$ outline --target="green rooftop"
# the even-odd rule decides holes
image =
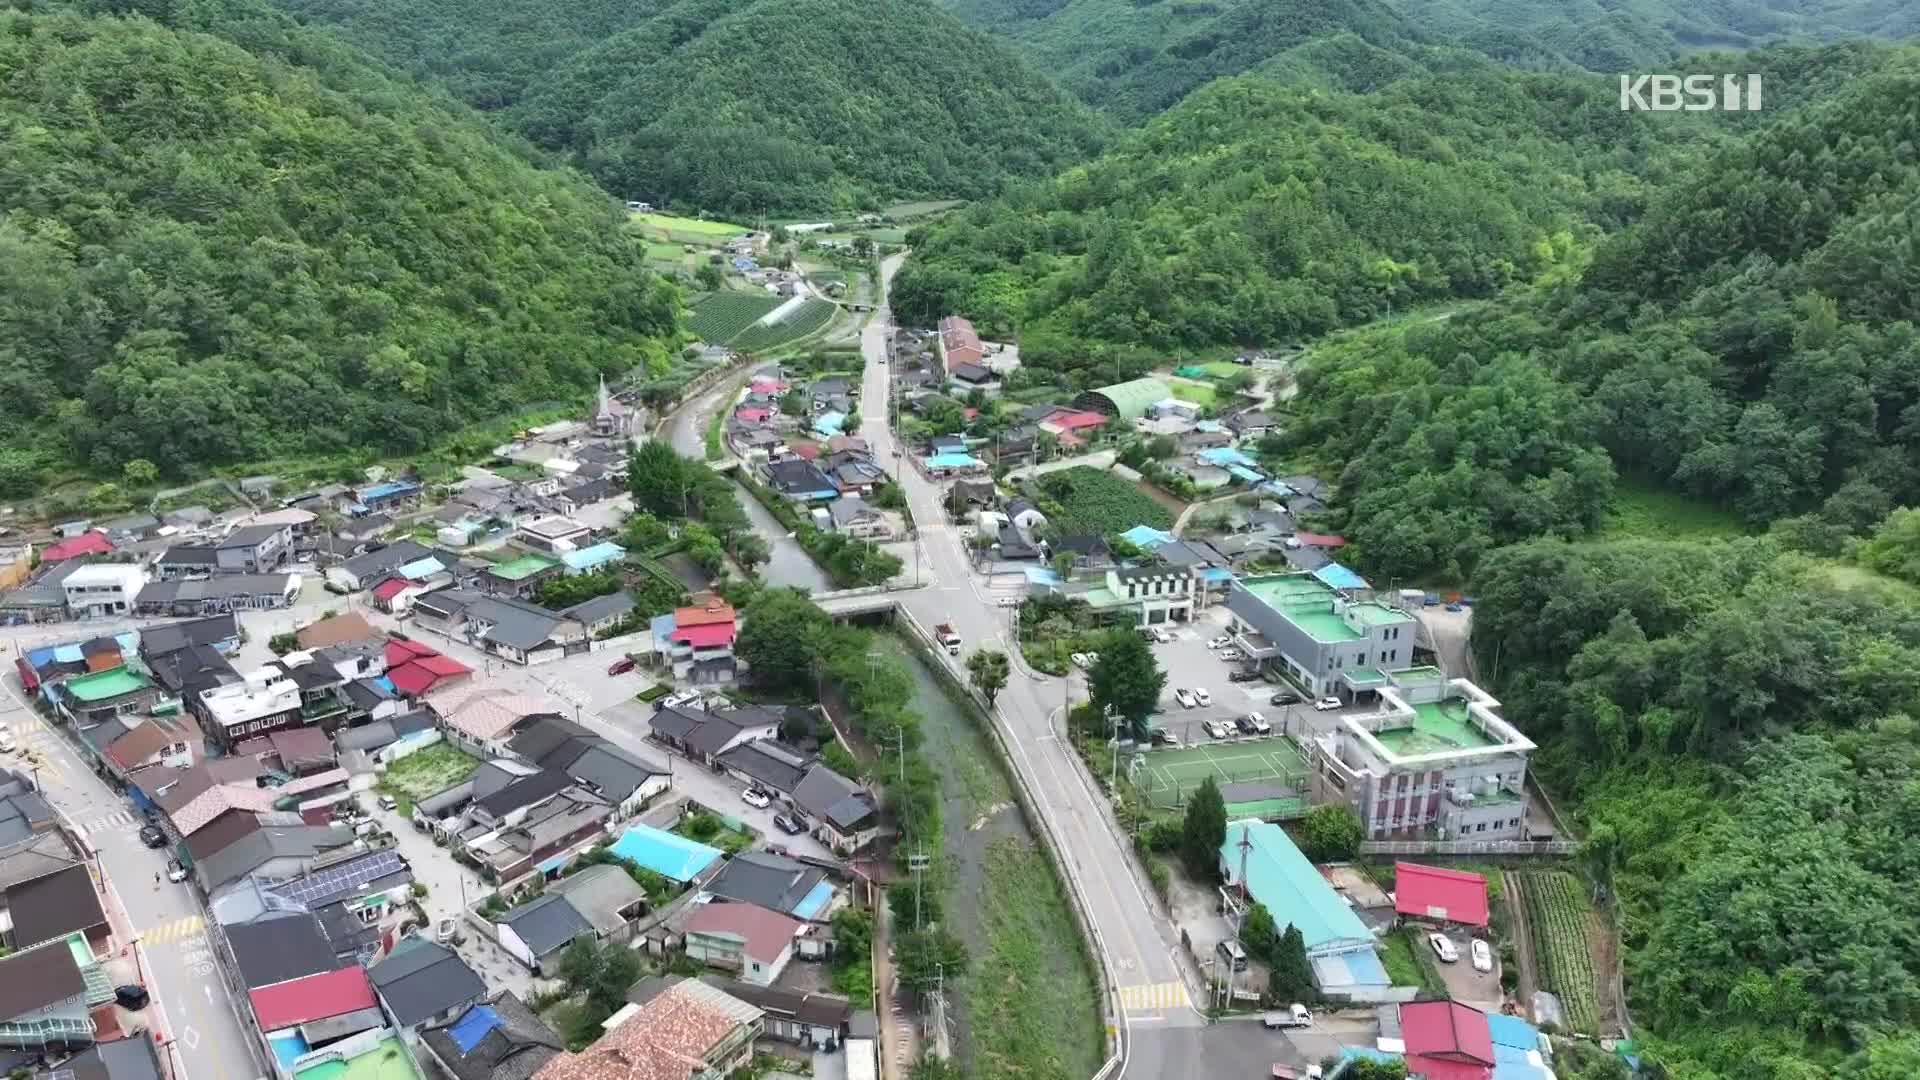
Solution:
[[[1342,615],[1335,612],[1334,605],[1337,595],[1333,589],[1308,574],[1289,574],[1270,577],[1242,579],[1242,586],[1298,627],[1318,643],[1337,643],[1360,640],[1366,636],[1364,632],[1353,628]],[[1412,622],[1411,616],[1397,609],[1373,602],[1350,604],[1349,609],[1353,620],[1366,627],[1385,626]]]
[[[1377,668],[1371,667],[1360,667],[1344,671],[1345,678],[1350,685],[1357,686],[1369,686],[1387,683],[1387,676]]]
[[[1498,744],[1469,720],[1467,703],[1462,699],[1453,698],[1438,702],[1414,704],[1412,725],[1388,728],[1374,732],[1375,738],[1390,752],[1400,757],[1491,747]]]
[[[71,679],[63,684],[63,691],[74,699],[83,702],[96,702],[139,691],[151,685],[145,677],[124,666]]]
[[[292,1073],[296,1080],[421,1080],[409,1054],[393,1036],[381,1039],[367,1050],[344,1060],[325,1060]]]
[[[556,561],[537,554],[529,553],[508,561],[495,564],[490,571],[494,576],[507,581],[519,581],[559,565]]]

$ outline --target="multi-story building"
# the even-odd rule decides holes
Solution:
[[[1384,671],[1412,666],[1416,623],[1408,612],[1370,600],[1356,600],[1307,573],[1242,578],[1231,585],[1225,604],[1233,614],[1232,634],[1236,645],[1252,660],[1273,664],[1313,694],[1352,697],[1376,691],[1389,683]]]
[[[135,564],[95,563],[81,567],[65,577],[62,583],[67,599],[67,607],[74,617],[81,619],[132,614],[137,599],[146,583],[146,573]]]
[[[1150,566],[1111,568],[1094,580],[1099,583],[1083,590],[1047,585],[1042,588],[1082,600],[1097,611],[1128,612],[1142,627],[1191,619],[1194,610],[1196,577],[1191,569],[1154,565]]]
[[[1525,838],[1527,802],[1525,783],[1529,755],[1536,745],[1499,715],[1500,703],[1466,679],[1447,679],[1437,668],[1423,667],[1388,672],[1378,690],[1379,708],[1369,713],[1341,715],[1333,730],[1309,740],[1312,798],[1315,803],[1344,803],[1355,809],[1371,838],[1431,838],[1451,840],[1512,840]]]
[[[172,580],[203,575],[234,574],[265,575],[280,569],[292,558],[294,529],[289,524],[258,524],[237,528],[221,539],[199,544],[177,545],[166,550],[154,563],[155,576],[161,580]]]

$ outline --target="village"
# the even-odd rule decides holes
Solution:
[[[12,918],[0,1045],[35,1058],[56,1046],[108,1058],[143,1046],[155,1077],[207,1036],[204,1014],[170,1023],[160,986],[211,979],[258,1076],[578,1080],[602,1057],[698,1063],[692,1077],[752,1068],[827,1078],[893,1076],[949,1041],[940,1010],[888,978],[881,884],[897,878],[892,806],[850,767],[846,719],[823,705],[767,705],[736,646],[747,618],[724,595],[739,575],[800,587],[837,620],[893,622],[964,683],[969,652],[1005,650],[1011,672],[997,705],[1011,741],[1044,740],[1084,781],[1039,787],[1017,759],[1010,766],[1037,834],[1102,859],[1100,890],[1056,862],[1084,921],[1154,954],[1124,976],[1105,964],[1103,1016],[1165,1031],[1127,1036],[1134,1055],[1197,1056],[1222,1075],[1338,1075],[1353,1062],[1391,1059],[1428,1078],[1548,1079],[1558,1033],[1608,1039],[1619,1031],[1616,974],[1595,967],[1575,877],[1549,867],[1577,846],[1527,769],[1533,745],[1471,676],[1471,597],[1374,586],[1339,561],[1344,538],[1314,527],[1338,493],[1320,476],[1271,472],[1258,451],[1291,393],[1288,356],[1249,355],[1074,392],[1024,374],[1017,351],[954,317],[919,331],[863,322],[862,352],[750,357],[711,343],[698,350],[711,369],[657,415],[629,389],[602,385],[586,415],[530,428],[440,482],[377,467],[355,482],[291,489],[269,476],[240,481],[237,504],[65,522],[0,554],[0,619],[15,650],[0,746],[11,760],[0,869]],[[641,536],[629,475],[637,448],[657,439],[737,480],[767,557],[699,556],[683,536]],[[1104,640],[1132,633],[1169,677],[1140,737],[1075,730]],[[1217,790],[1228,825],[1202,874],[1164,846],[1203,789]],[[1263,918],[1300,943],[1304,975],[1247,927]],[[1091,811],[1077,842],[1057,822],[1080,805]],[[1329,819],[1353,823],[1339,844],[1314,838]]]

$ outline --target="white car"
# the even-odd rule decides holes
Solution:
[[[1227,662],[1232,662],[1244,659],[1244,654],[1237,648],[1229,647],[1221,650],[1218,654],[1218,659]]]
[[[1427,936],[1430,946],[1439,960],[1444,963],[1455,963],[1458,959],[1458,953],[1452,942],[1445,935],[1438,933],[1432,933]]]
[[[1101,655],[1097,652],[1088,652],[1086,655],[1089,668],[1098,662]]]
[[[1211,737],[1215,739],[1224,739],[1229,737],[1232,733],[1228,724],[1223,721],[1211,720],[1203,723],[1203,729]]]
[[[1334,711],[1343,707],[1342,702],[1336,697],[1328,696],[1317,699],[1314,703],[1314,708],[1318,711]]]
[[[1173,639],[1171,634],[1163,628],[1154,627],[1152,633],[1155,641],[1162,644],[1170,643]]]
[[[1219,649],[1231,644],[1231,638],[1226,636],[1220,636],[1212,639],[1207,642],[1207,648],[1212,649]]]
[[[1091,664],[1089,654],[1077,652],[1070,654],[1070,659],[1073,665],[1083,669],[1089,668]]]
[[[1193,688],[1192,695],[1196,701],[1201,706],[1211,706],[1212,700],[1210,693],[1205,688]]]
[[[1247,717],[1256,732],[1263,735],[1270,734],[1272,730],[1271,725],[1259,711],[1248,712]]]
[[[748,788],[741,795],[742,801],[755,808],[766,808],[771,804],[771,798],[767,793],[756,788]]]
[[[1482,939],[1475,939],[1471,942],[1470,953],[1472,966],[1477,972],[1490,973],[1493,969],[1493,965],[1491,949],[1489,943]]]
[[[1176,702],[1184,708],[1191,708],[1195,707],[1196,701],[1192,693],[1185,688],[1179,688],[1175,690],[1174,695]]]

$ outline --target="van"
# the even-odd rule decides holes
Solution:
[[[1219,942],[1216,946],[1216,954],[1234,971],[1241,971],[1246,969],[1248,965],[1247,954],[1237,941],[1226,940]]]
[[[378,802],[380,808],[385,811],[392,812],[397,811],[397,800],[392,795],[380,795]]]

